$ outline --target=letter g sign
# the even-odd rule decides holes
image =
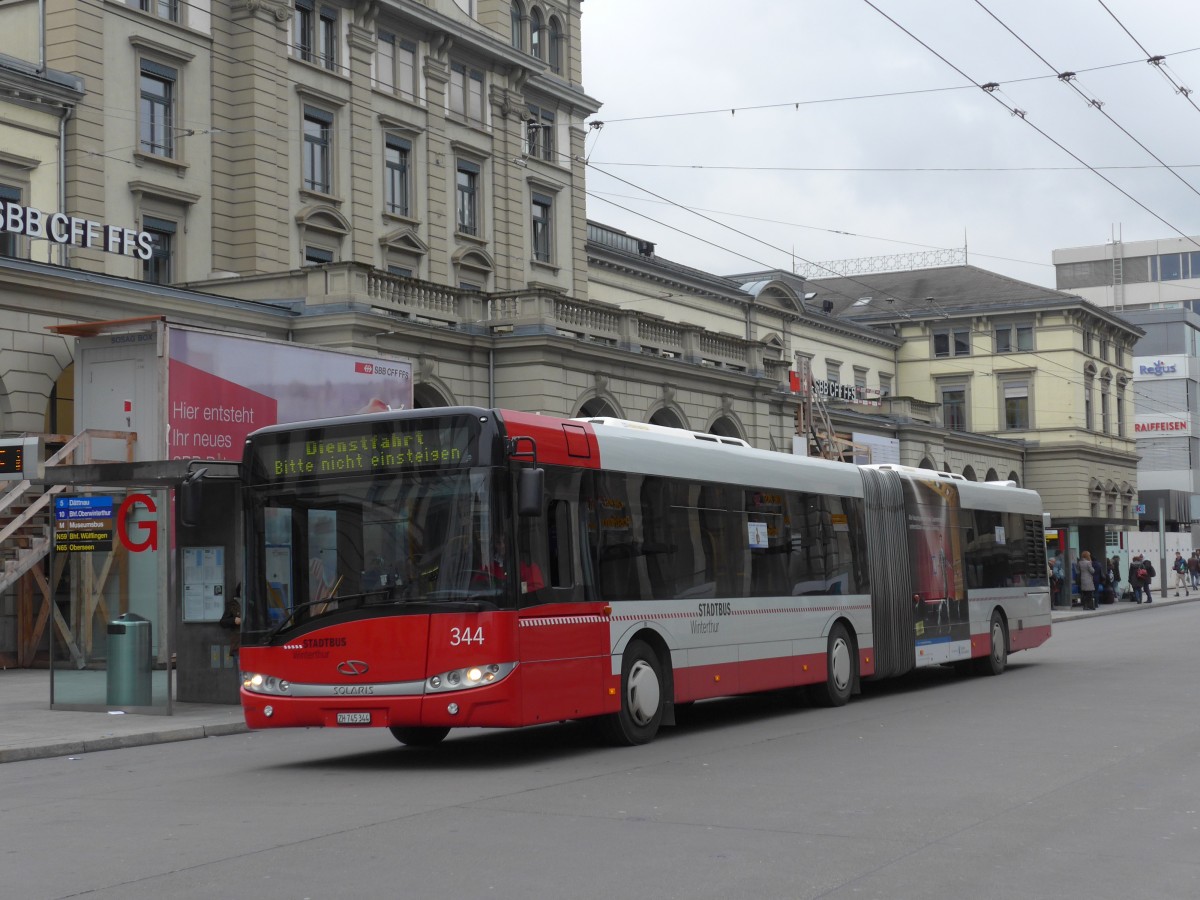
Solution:
[[[116,525],[120,541],[130,552],[142,552],[146,550],[157,550],[157,539],[158,535],[157,524],[156,520],[135,522],[133,526],[145,535],[143,539],[136,542],[132,540],[129,534],[126,519],[137,503],[146,507],[149,512],[154,513],[158,510],[151,496],[143,494],[130,494],[122,503],[118,509]]]

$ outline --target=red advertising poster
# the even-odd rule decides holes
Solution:
[[[245,436],[258,428],[273,424],[412,407],[412,371],[410,362],[373,359],[327,350],[175,328],[168,330],[168,379],[167,438],[169,458],[240,460]]]
[[[918,661],[947,662],[969,652],[969,606],[966,585],[958,491],[953,482],[906,477],[903,482],[908,512],[908,533]]]

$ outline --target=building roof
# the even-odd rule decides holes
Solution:
[[[806,284],[817,296],[809,303],[831,309],[832,314],[866,324],[879,324],[909,319],[949,318],[977,314],[982,311],[1030,311],[1067,306],[1084,306],[1097,317],[1136,333],[1141,330],[1108,311],[1095,306],[1077,295],[1040,286],[969,265],[963,265],[846,277],[809,280]]]
[[[764,292],[774,293],[777,305],[773,309],[803,320],[810,325],[875,343],[896,344],[893,338],[848,317],[840,318],[808,301],[804,291],[806,281],[784,270],[769,270],[733,276],[720,276],[671,261],[657,255],[653,243],[589,219],[587,249],[590,265],[619,266],[642,277],[680,286],[693,292],[719,298],[733,304],[748,305],[761,302]]]

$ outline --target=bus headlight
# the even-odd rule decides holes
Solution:
[[[250,692],[270,695],[283,696],[291,695],[291,687],[289,682],[274,676],[257,673],[245,672],[243,676],[243,688]]]
[[[460,690],[483,686],[494,683],[504,678],[515,669],[516,663],[489,663],[452,670],[432,676],[426,680],[426,692],[430,693]]]

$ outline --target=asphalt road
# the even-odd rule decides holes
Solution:
[[[429,751],[401,748],[382,730],[255,733],[0,765],[0,895],[17,898],[457,898],[1010,898],[1192,898],[1200,895],[1200,744],[1194,635],[1200,632],[1200,603],[1065,623],[1043,648],[1015,655],[1001,678],[965,678],[942,669],[871,687],[844,709],[797,708],[778,696],[698,704],[686,723],[640,749],[598,748],[580,723],[504,732],[462,731]]]

